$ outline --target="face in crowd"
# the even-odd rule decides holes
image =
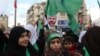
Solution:
[[[56,18],[54,17],[50,17],[48,20],[50,26],[54,26],[56,22]]]
[[[21,47],[22,46],[26,47],[28,45],[29,37],[28,33],[27,32],[24,32],[24,34],[23,32],[19,38],[18,43]]]
[[[46,40],[49,50],[51,50],[55,52],[59,52],[60,51],[62,46],[61,43],[62,43],[60,34],[56,32],[52,32],[54,33],[49,34]]]
[[[29,31],[20,26],[17,26],[13,28],[12,29],[9,36],[9,44],[17,47],[17,46],[26,47],[27,47],[29,40]]]
[[[73,43],[71,42],[67,42],[67,40],[64,44],[64,48],[70,49],[71,47],[72,49]]]
[[[63,40],[63,44],[64,48],[69,49],[71,49],[72,48],[74,44],[74,39],[70,36],[66,36],[68,37]]]
[[[56,38],[52,40],[51,39],[50,45],[50,49],[54,51],[55,52],[59,52],[61,49],[61,40],[62,39]]]

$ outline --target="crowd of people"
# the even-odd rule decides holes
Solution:
[[[16,26],[11,29],[9,35],[5,35],[2,29],[0,29],[0,56],[100,56],[100,44],[99,39],[100,35],[99,31],[100,33],[100,27],[96,26],[94,26],[87,30],[81,38],[80,41],[78,35],[74,34],[72,30],[70,28],[66,28],[68,29],[65,33],[65,35],[60,35],[62,34],[58,32],[60,32],[57,28],[57,26],[55,26],[55,21],[56,21],[55,17],[49,17],[48,22],[49,23],[45,25],[45,22],[43,20],[39,19],[35,21],[36,20],[33,20],[34,24],[29,24],[23,27],[24,26]]]

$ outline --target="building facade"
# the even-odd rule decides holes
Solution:
[[[0,18],[0,28],[2,28],[4,30],[8,28],[8,16],[6,15],[2,15],[1,13]]]
[[[83,4],[81,8],[78,13],[78,21],[81,29],[85,29],[89,27],[91,27],[91,19],[90,14],[86,13],[88,12],[86,5],[85,0],[83,0]]]
[[[30,7],[32,8],[29,8],[28,12],[27,10],[27,23],[31,23],[34,19],[38,19],[38,17],[43,17],[44,13],[44,11],[46,4],[45,2],[40,2],[42,3],[35,3],[35,4]]]

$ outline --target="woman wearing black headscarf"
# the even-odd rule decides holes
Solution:
[[[2,28],[1,30],[0,28],[0,56],[3,56],[6,51],[8,39],[7,38],[3,32]]]
[[[100,27],[94,26],[96,27],[93,27],[88,30],[87,31],[85,35],[83,37],[82,42],[85,46],[85,47],[89,53],[90,55],[91,56],[100,56]]]
[[[29,42],[29,36],[28,31],[23,28],[24,27],[19,26],[12,28],[12,29],[9,36],[8,47],[6,56],[31,56],[29,52],[28,51],[27,47]]]

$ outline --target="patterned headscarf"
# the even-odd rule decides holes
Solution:
[[[49,34],[46,40],[46,45],[45,52],[45,56],[63,56],[62,51],[62,50],[58,52],[57,53],[51,50],[50,47],[50,42],[54,39],[59,38],[57,39],[61,39],[61,38],[60,34],[56,32],[53,32]]]

